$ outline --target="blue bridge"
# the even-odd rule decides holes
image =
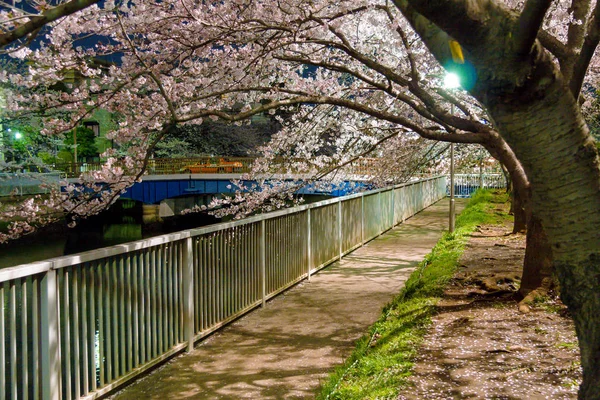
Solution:
[[[157,204],[164,200],[185,196],[213,196],[219,194],[235,193],[236,187],[232,185],[231,180],[240,178],[240,174],[175,174],[171,175],[150,175],[144,176],[142,182],[136,183],[120,197],[139,201],[146,204]],[[372,185],[362,182],[353,182],[347,181],[333,186],[325,186],[313,184],[308,184],[297,191],[298,194],[309,194],[328,195],[338,197],[353,193],[359,190],[370,189]],[[243,181],[245,186],[250,187],[258,183],[255,181]]]

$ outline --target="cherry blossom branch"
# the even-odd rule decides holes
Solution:
[[[117,13],[117,17],[122,31],[123,36],[128,43],[132,52],[138,60],[146,70],[146,74],[154,81],[158,88],[168,107],[172,120],[177,120],[177,114],[174,106],[171,99],[166,91],[162,82],[148,66],[142,58],[127,33],[122,21],[120,13]]]
[[[61,18],[72,14],[88,7],[100,1],[98,0],[70,0],[70,1],[49,9],[36,16],[30,16],[30,21],[17,27],[10,32],[0,35],[0,47],[3,47],[20,39],[37,31],[42,27],[47,24]]]
[[[395,99],[403,102],[413,109],[420,115],[428,119],[433,120],[436,118],[430,111],[416,103],[413,98],[395,90],[394,89],[390,82],[378,82],[359,72],[349,68],[346,64],[340,65],[322,61],[312,61],[302,57],[280,56],[276,56],[276,58],[285,61],[301,62],[305,64],[317,67],[327,68],[329,70],[345,73],[355,77],[365,83],[372,86],[372,87],[388,94]],[[393,81],[392,79],[384,75],[388,80]]]
[[[383,65],[362,54],[351,46],[345,36],[333,28],[329,26],[330,31],[340,38],[343,44],[327,41],[316,41],[320,44],[332,47],[339,49],[371,70],[379,73],[388,79],[406,88],[426,105],[427,109],[418,106],[408,97],[397,92],[391,93],[390,88],[376,82],[368,78],[363,74],[357,73],[342,65],[336,65],[324,62],[317,62],[301,57],[277,57],[283,60],[301,62],[317,66],[348,73],[364,81],[402,101],[426,118],[450,124],[464,130],[478,131],[488,129],[484,125],[471,121],[465,120],[453,115],[449,115],[446,111],[438,107],[434,99],[428,93],[420,87],[417,78],[410,81],[399,75],[390,68]],[[468,110],[457,102],[453,101],[466,115],[470,114]],[[418,76],[414,62],[413,65],[413,76]]]

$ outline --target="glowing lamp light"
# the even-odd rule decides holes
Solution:
[[[454,73],[450,72],[445,75],[444,80],[444,87],[448,89],[453,89],[457,88],[461,86],[460,79],[458,75]]]
[[[23,136],[20,132],[15,132],[14,136],[16,140],[20,140]]]

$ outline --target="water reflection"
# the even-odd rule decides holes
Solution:
[[[142,239],[158,235],[221,222],[218,218],[205,214],[170,217],[159,222],[156,218],[148,218],[146,206],[146,215],[142,204],[129,200],[120,200],[108,210],[96,216],[80,221],[75,228],[69,229],[64,226],[55,226],[38,234],[5,244],[0,245],[0,268],[4,268],[65,255],[73,254],[81,252]]]
[[[75,228],[69,229],[62,225],[58,226],[34,236],[26,237],[19,241],[13,241],[6,244],[0,245],[0,268],[4,268],[33,262],[119,244],[183,230],[218,223],[222,220],[205,213],[197,213],[171,217],[162,220],[158,220],[158,205],[146,205],[130,200],[118,200],[110,209],[96,216],[80,221]],[[304,196],[306,204],[327,199],[331,196],[314,195]]]

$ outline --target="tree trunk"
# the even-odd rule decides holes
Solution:
[[[527,231],[526,244],[526,249],[521,280],[520,293],[524,298],[520,307],[522,311],[530,310],[525,304],[538,294],[543,296],[551,286],[553,272],[551,248],[546,234],[539,219],[534,214],[531,209],[531,194],[529,181],[520,163],[512,150],[503,139],[494,135],[490,135],[490,140],[484,146],[493,157],[500,161],[509,176],[507,178],[512,184],[512,195],[513,201],[511,205],[514,217],[513,234]]]
[[[521,190],[516,190],[514,187],[511,193],[512,201],[511,208],[514,219],[513,229],[512,233],[524,233],[527,229],[527,216],[526,209],[528,201],[524,196],[528,196],[528,194],[524,194]]]
[[[579,395],[581,399],[600,399],[600,294],[600,175],[597,152],[575,101],[564,84],[553,76],[554,82],[548,82],[547,76],[519,93],[511,93],[486,103],[500,131],[522,163],[530,180],[532,211],[540,220],[548,235],[556,262],[555,266],[560,282],[562,299],[569,308],[573,316],[580,344],[583,379]]]
[[[524,298],[525,302],[532,299],[538,295],[545,295],[549,289],[553,286],[553,264],[552,250],[540,219],[530,212],[528,216],[527,227],[526,246],[523,273],[519,292]]]
[[[529,181],[523,168],[513,151],[503,139],[498,135],[494,133],[490,133],[489,138],[483,146],[492,156],[501,163],[503,172],[507,182],[507,187],[510,187],[512,199],[510,212],[514,215],[513,233],[521,232],[525,232],[526,228],[526,215],[525,211],[528,206],[530,194],[529,189]]]
[[[466,60],[472,65],[476,79],[469,91],[485,106],[503,138],[514,152],[524,169],[531,185],[531,209],[546,230],[555,260],[555,268],[560,282],[562,298],[572,314],[579,339],[583,380],[579,392],[579,399],[600,399],[600,282],[600,161],[597,150],[576,101],[549,54],[538,43],[534,43],[527,54],[523,54],[523,46],[528,43],[527,31],[513,15],[493,1],[445,1],[393,0],[443,66],[450,59],[447,33],[463,45]],[[524,32],[525,38],[514,33]]]

